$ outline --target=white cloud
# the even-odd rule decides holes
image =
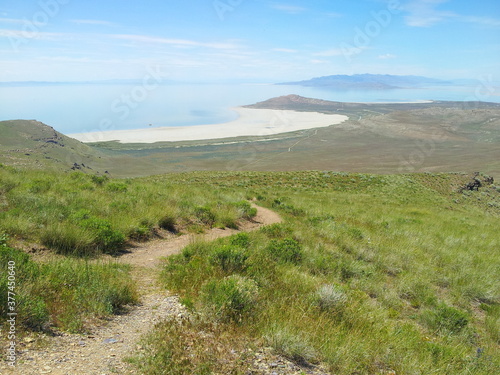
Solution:
[[[0,23],[18,24],[22,24],[26,22],[25,20],[19,19],[4,18],[0,18]]]
[[[16,38],[18,40],[23,39],[30,40],[28,39],[51,40],[58,40],[66,37],[70,34],[58,33],[54,33],[38,31],[36,28],[32,30],[22,30],[4,29],[0,29],[0,37],[12,38]]]
[[[315,59],[313,59],[309,61],[312,64],[325,64],[330,63],[329,61],[325,60]]]
[[[100,20],[91,20],[79,19],[75,19],[70,21],[73,23],[81,25],[84,24],[92,25],[111,26],[115,26],[115,24],[111,22]]]
[[[272,8],[278,10],[291,14],[298,14],[303,12],[306,11],[306,8],[305,8],[298,6],[286,4],[276,4],[272,5]]]
[[[452,12],[442,11],[437,9],[438,6],[449,1],[450,0],[411,0],[401,8],[409,14],[405,18],[407,25],[415,27],[428,27],[454,16],[456,15]]]
[[[402,8],[407,14],[405,18],[407,25],[414,27],[429,27],[441,22],[448,21],[453,21],[472,24],[489,27],[500,27],[500,19],[494,18],[468,15],[464,16],[453,12],[440,10],[438,9],[439,5],[449,2],[451,0],[409,0]]]
[[[493,27],[500,27],[500,19],[491,18],[487,17],[467,16],[459,16],[456,18],[460,21],[479,25]]]
[[[380,55],[379,54],[378,59],[386,60],[384,59],[393,59],[397,57],[396,55],[390,54],[382,54],[384,55]]]
[[[210,43],[194,41],[190,40],[178,39],[173,39],[167,38],[146,36],[142,35],[124,34],[117,34],[115,35],[111,35],[112,38],[124,40],[131,42],[143,43],[172,45],[178,47],[202,47],[216,49],[235,49],[240,47],[233,43]]]

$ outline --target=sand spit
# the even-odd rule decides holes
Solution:
[[[240,115],[238,119],[222,124],[188,126],[182,127],[164,127],[127,130],[118,130],[71,134],[67,135],[85,143],[95,142],[116,141],[123,143],[144,143],[167,142],[202,140],[229,138],[243,136],[266,136],[295,131],[329,126],[339,124],[347,120],[348,116],[324,114],[316,112],[301,112],[286,110],[256,109],[238,107],[232,109]]]

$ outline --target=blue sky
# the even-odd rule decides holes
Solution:
[[[292,0],[153,0],[135,1],[113,0],[3,0],[0,4],[0,81],[74,81],[141,78],[153,67],[160,69],[164,77],[174,80],[205,81],[236,80],[275,82],[306,79],[322,75],[367,73],[421,75],[439,78],[476,78],[490,76],[500,81],[500,0],[322,0],[314,1]]]

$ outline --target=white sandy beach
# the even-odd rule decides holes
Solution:
[[[86,143],[92,142],[115,141],[122,143],[150,143],[217,139],[244,136],[266,136],[295,131],[329,126],[339,124],[347,120],[348,116],[340,115],[330,115],[314,112],[299,112],[288,110],[254,109],[238,107],[233,109],[240,115],[238,119],[225,123],[210,125],[200,125],[180,127],[165,127],[95,132],[85,133],[67,134],[71,137]]]

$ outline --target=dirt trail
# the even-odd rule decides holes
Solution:
[[[187,314],[177,297],[159,288],[156,283],[156,267],[159,263],[160,258],[177,253],[192,241],[194,236],[188,234],[168,239],[152,241],[138,246],[128,253],[120,257],[119,261],[133,265],[132,274],[137,283],[141,298],[141,304],[133,307],[127,314],[114,317],[100,327],[96,327],[91,335],[84,336],[64,333],[56,337],[46,337],[33,342],[30,338],[19,344],[18,366],[13,370],[2,364],[0,368],[0,374],[21,374],[26,375],[43,374],[66,375],[88,374],[92,375],[137,374],[136,368],[123,360],[127,357],[144,349],[139,344],[140,338],[152,328],[155,323],[169,317],[181,318]],[[265,225],[281,222],[281,218],[275,212],[255,205],[257,209],[257,215],[252,222],[241,223],[240,230],[222,229],[213,229],[197,237],[206,240],[211,240],[232,235],[241,231],[253,231]],[[265,352],[256,353],[254,362],[256,367],[249,374],[302,374],[303,369],[284,359]],[[325,374],[310,368],[306,373],[315,374]]]
[[[232,229],[222,229],[214,228],[201,235],[184,235],[176,237],[174,236],[168,240],[160,239],[137,245],[130,253],[125,254],[119,258],[119,261],[136,266],[152,268],[158,266],[161,258],[177,253],[196,239],[200,239],[210,241],[220,238],[227,237],[242,231],[246,232],[256,230],[263,226],[281,222],[282,220],[278,214],[268,209],[259,206],[253,205],[257,210],[257,214],[252,221],[248,221],[241,223],[238,230]]]

